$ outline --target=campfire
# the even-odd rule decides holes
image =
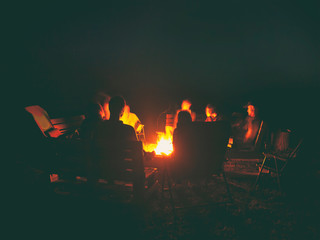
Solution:
[[[168,156],[173,152],[172,135],[170,132],[165,133],[161,132],[158,132],[158,136],[157,143],[155,144],[145,144],[144,146],[144,150],[147,152],[152,152],[154,151],[156,155],[161,156],[159,155],[164,155]]]

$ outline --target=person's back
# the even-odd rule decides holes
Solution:
[[[225,159],[225,155],[230,134],[230,126],[228,122],[224,121],[218,121],[213,123],[207,122],[193,122],[188,126],[181,129],[177,128],[174,137],[174,145],[175,167],[178,171],[178,178],[185,177],[187,178],[200,179],[207,176],[212,173],[218,173],[222,171],[222,164]]]
[[[110,115],[110,119],[102,121],[97,124],[93,131],[93,143],[92,141],[94,159],[93,160],[93,166],[98,173],[104,177],[111,180],[119,173],[117,167],[121,167],[120,161],[122,152],[121,148],[126,141],[137,141],[136,135],[134,130],[131,126],[123,124],[123,122],[119,120],[122,114],[125,103],[124,99],[120,96],[112,97],[109,103]],[[103,158],[101,158],[101,154],[103,151]],[[104,148],[109,148],[106,152]]]
[[[178,127],[177,126],[178,118],[179,113],[182,111],[188,111],[190,114],[193,122],[194,121],[196,120],[196,113],[191,111],[191,108],[192,104],[190,100],[188,99],[184,99],[186,100],[183,100],[181,105],[181,109],[178,109],[176,112],[174,119],[174,128]]]
[[[119,120],[122,117],[126,103],[124,99],[120,96],[112,97],[109,103],[110,116],[110,120],[105,120],[97,124],[94,130],[93,136],[95,140],[104,139],[108,139],[114,142],[129,141],[135,141],[137,140],[134,128],[131,126],[123,124],[123,122]]]
[[[192,119],[191,114],[187,111],[179,111],[177,118],[177,126],[174,131],[173,136],[174,160],[171,167],[173,172],[173,177],[177,180],[182,180],[183,175],[190,175],[189,171],[193,168],[193,163],[194,165],[193,158],[194,160],[193,153],[194,148],[193,143],[193,138],[192,140],[193,134]]]
[[[126,125],[121,121],[120,121],[104,120],[106,121],[99,122],[96,127],[94,133],[94,137],[96,140],[107,139],[113,142],[134,141],[138,140],[137,139],[135,133],[135,132],[132,126]]]

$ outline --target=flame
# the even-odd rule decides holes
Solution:
[[[157,146],[157,144],[149,143],[143,143],[143,148],[145,152],[153,152],[154,150]]]
[[[161,136],[157,144],[157,146],[154,150],[157,156],[158,155],[163,155],[163,154],[168,156],[169,155],[173,152],[173,150],[172,137],[170,136],[164,135],[162,136]]]
[[[154,151],[156,155],[165,155],[169,156],[173,151],[172,135],[170,132],[164,133],[160,132],[162,133],[158,133],[158,139],[156,144],[148,144],[144,145],[144,149],[146,152],[150,152]]]

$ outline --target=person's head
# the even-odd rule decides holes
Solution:
[[[206,116],[209,117],[216,117],[217,115],[216,110],[214,106],[210,104],[209,103],[206,107],[205,112],[206,112]]]
[[[181,109],[184,110],[190,111],[191,106],[192,104],[190,100],[188,99],[184,99],[186,100],[183,100],[181,105]]]
[[[110,97],[109,95],[103,92],[100,91],[96,93],[94,97],[94,102],[101,105],[104,111],[104,119],[109,119],[110,117],[109,105]]]
[[[122,116],[126,103],[123,97],[119,96],[115,96],[111,98],[109,102],[110,118],[113,118],[119,120],[120,117]]]
[[[247,110],[248,116],[253,117],[257,116],[256,115],[256,109],[254,105],[250,104],[247,106]]]
[[[191,123],[192,123],[192,119],[191,114],[187,111],[180,111],[178,114],[178,118],[177,127],[182,127],[187,125]]]
[[[86,119],[96,120],[95,121],[106,119],[105,118],[105,114],[104,110],[100,104],[94,103],[90,103],[92,104],[89,104],[86,115]]]

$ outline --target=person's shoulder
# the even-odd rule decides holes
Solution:
[[[132,126],[125,124],[122,123],[122,128],[127,130],[128,131],[133,131],[134,133],[134,128]]]
[[[107,126],[111,124],[111,121],[109,120],[104,120],[97,122],[96,126],[97,124],[98,127],[102,127]]]
[[[135,113],[131,112],[130,111],[129,116],[137,116]]]
[[[136,134],[134,128],[132,126],[124,124],[122,124],[121,130],[124,135],[125,136],[127,140],[133,140],[131,141],[137,140]]]
[[[139,120],[137,115],[134,113],[130,113],[131,117],[134,119],[138,119]]]

